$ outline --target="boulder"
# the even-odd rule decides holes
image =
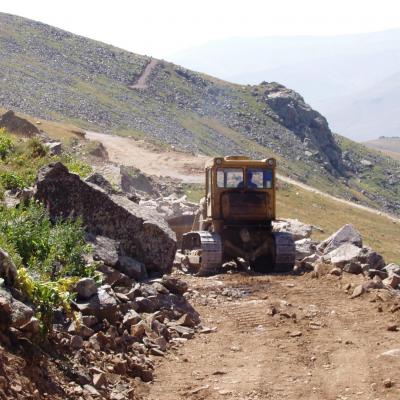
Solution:
[[[101,320],[106,319],[110,322],[114,322],[119,319],[118,307],[118,303],[112,289],[109,285],[105,285],[98,288],[97,294],[93,295],[90,299],[85,301],[81,300],[72,303],[73,307],[79,311],[84,315],[92,315]]]
[[[104,177],[104,176],[97,172],[95,172],[85,179],[85,181],[94,184],[98,186],[110,194],[114,194],[118,192],[113,188],[112,184]]]
[[[27,120],[19,117],[11,110],[4,113],[0,119],[0,128],[4,128],[13,133],[19,134],[30,137],[40,133],[39,129],[33,124]]]
[[[188,284],[184,281],[177,278],[171,277],[173,276],[164,275],[161,282],[164,287],[165,287],[171,292],[178,295],[183,295],[188,289]]]
[[[303,238],[305,239],[298,240],[295,242],[296,254],[296,260],[301,260],[315,253],[318,242],[313,240],[310,238]]]
[[[363,247],[358,258],[359,262],[369,265],[369,269],[373,269],[380,270],[384,268],[385,266],[385,262],[383,258],[380,254],[368,247]]]
[[[176,237],[163,218],[153,211],[149,211],[121,196],[109,194],[96,185],[81,180],[78,175],[70,173],[64,165],[60,162],[51,164],[40,169],[36,181],[37,190],[36,198],[45,204],[53,219],[60,217],[81,216],[86,229],[94,234],[107,237],[120,242],[120,248],[124,255],[129,256],[145,264],[147,269],[157,272],[167,272],[171,270],[176,248]]]
[[[132,166],[128,166],[120,165],[121,187],[124,192],[129,193],[134,193],[137,191],[143,192],[151,196],[159,196],[160,194],[157,190],[151,178],[142,173],[140,170]]]
[[[392,273],[389,277],[383,280],[383,284],[390,287],[394,289],[396,289],[399,287],[400,283],[400,275],[398,275],[394,273]]]
[[[45,145],[49,150],[49,153],[52,155],[60,155],[62,152],[62,143],[60,142],[46,142]]]
[[[11,327],[19,329],[20,328],[29,323],[34,314],[33,309],[21,302],[15,299],[13,299],[11,303]]]
[[[97,287],[95,281],[91,278],[82,278],[77,282],[76,287],[76,291],[78,295],[79,298],[87,299],[91,297],[93,295],[97,293]]]
[[[147,278],[147,273],[144,264],[138,261],[131,257],[126,256],[122,256],[118,258],[118,263],[116,267],[119,271],[131,278],[138,280],[141,280]]]
[[[0,277],[4,279],[5,284],[8,286],[13,286],[16,278],[17,276],[17,270],[15,265],[11,259],[11,258],[7,252],[1,249],[0,250]]]
[[[400,266],[396,264],[392,263],[387,265],[382,269],[389,275],[395,274],[400,275]]]
[[[356,228],[351,224],[347,224],[342,227],[336,232],[317,246],[317,250],[326,254],[331,252],[339,247],[344,244],[350,244],[357,247],[362,248],[362,238],[360,234]]]
[[[273,232],[287,232],[293,235],[293,239],[296,241],[306,238],[310,237],[312,233],[312,226],[308,224],[304,224],[296,219],[289,219],[283,220],[273,222]]]
[[[329,253],[324,256],[324,259],[329,260],[334,266],[342,268],[347,264],[354,262],[358,262],[358,258],[361,252],[360,248],[350,243],[345,243],[333,250]],[[361,264],[360,267],[361,269]]]
[[[115,267],[118,262],[118,253],[120,245],[119,242],[103,236],[90,234],[85,237],[87,241],[92,244],[93,248],[93,259],[96,261],[102,261],[106,265],[113,267]]]

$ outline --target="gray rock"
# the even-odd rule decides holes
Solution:
[[[385,266],[385,262],[383,258],[380,254],[368,247],[363,247],[358,258],[359,262],[369,265],[370,270],[371,269],[375,269],[380,270],[384,268]]]
[[[317,249],[325,254],[327,254],[331,252],[344,244],[351,244],[357,247],[362,247],[362,238],[360,234],[355,227],[351,224],[347,224],[342,227],[336,232],[317,246]]]
[[[304,224],[296,219],[289,219],[273,222],[273,232],[287,232],[293,235],[293,239],[296,241],[306,238],[310,237],[312,233],[312,226],[308,224]]]
[[[48,147],[49,151],[51,155],[60,155],[62,152],[62,143],[60,142],[49,142],[45,143],[45,146]]]
[[[8,286],[13,286],[16,278],[17,276],[17,270],[11,258],[7,252],[1,249],[0,250],[0,277],[4,279],[5,284]]]
[[[384,280],[383,279],[383,284],[390,287],[394,289],[396,289],[399,287],[400,283],[400,275],[398,275],[394,273],[392,273],[389,277]]]
[[[363,272],[363,270],[361,264],[357,262],[351,262],[344,265],[343,270],[344,271],[348,273],[357,274],[359,274]]]
[[[123,273],[129,277],[137,280],[141,280],[147,278],[147,273],[145,265],[131,257],[125,256],[119,256],[118,263],[116,267],[119,271]]]
[[[392,263],[387,265],[382,269],[389,275],[395,274],[400,275],[400,266],[396,264]]]
[[[110,322],[115,322],[119,317],[118,308],[118,303],[114,295],[114,293],[111,287],[107,285],[98,288],[97,294],[93,295],[89,300],[83,301],[77,301],[72,303],[73,307],[79,311],[84,315],[92,315],[101,320],[105,318]]]
[[[329,253],[324,256],[324,259],[330,260],[331,263],[335,266],[342,268],[347,264],[353,262],[358,263],[358,258],[361,252],[360,248],[350,243],[345,243],[333,250]]]
[[[81,336],[77,335],[73,335],[70,340],[70,344],[71,348],[77,350],[83,347],[83,339]]]
[[[74,321],[70,325],[68,329],[68,333],[81,336],[81,337],[86,339],[90,337],[94,334],[93,330],[82,323],[78,323]]]
[[[85,181],[96,185],[104,190],[110,194],[114,194],[118,192],[113,188],[112,184],[104,177],[104,176],[97,172],[95,172],[85,179]]]
[[[29,322],[22,326],[21,326],[20,330],[26,332],[27,332],[33,335],[37,335],[40,331],[40,324],[38,319],[34,317],[32,317]]]
[[[132,325],[135,325],[140,322],[142,318],[141,317],[136,311],[132,310],[131,310],[124,316],[123,321],[123,323],[124,327],[129,329]]]
[[[80,215],[88,231],[120,242],[122,254],[129,256],[145,264],[147,269],[159,272],[167,272],[171,270],[176,248],[176,241],[175,236],[163,218],[153,211],[149,211],[121,196],[108,194],[98,186],[83,181],[76,175],[68,172],[67,168],[62,163],[54,163],[40,169],[36,183],[37,187],[36,198],[46,204],[52,218]]]
[[[76,287],[76,291],[79,297],[83,299],[87,299],[89,298],[96,293],[97,293],[97,287],[95,281],[91,278],[82,278],[77,282]]]
[[[313,240],[310,238],[303,238],[305,239],[298,240],[295,242],[296,252],[296,258],[297,260],[301,260],[315,253],[318,242]]]
[[[131,287],[133,282],[132,281],[128,276],[115,269],[112,267],[103,264],[98,267],[98,271],[99,271],[104,275],[103,282],[106,284],[113,286],[120,286]]]
[[[30,321],[34,314],[33,310],[29,307],[23,303],[15,299],[11,302],[11,327],[19,329],[20,328],[25,325]]]
[[[93,259],[96,261],[101,261],[108,266],[115,267],[118,262],[118,253],[120,245],[117,241],[103,236],[97,235],[87,234],[86,240],[93,245]]]
[[[165,287],[171,292],[175,294],[180,295],[184,294],[188,289],[188,284],[184,281],[173,277],[168,275],[164,275],[161,282],[164,287]]]

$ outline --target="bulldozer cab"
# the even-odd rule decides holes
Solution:
[[[206,220],[214,223],[229,224],[267,224],[275,218],[275,170],[276,162],[273,158],[261,160],[252,160],[247,157],[239,156],[229,156],[222,158],[214,158],[212,162],[206,166]]]

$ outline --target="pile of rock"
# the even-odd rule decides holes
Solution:
[[[340,276],[344,272],[355,274],[363,274],[367,277],[381,283],[376,283],[374,286],[386,287],[394,289],[400,289],[400,266],[393,264],[386,264],[382,256],[371,248],[363,245],[363,241],[361,235],[352,224],[346,224],[331,236],[321,242],[313,240],[307,235],[301,239],[296,240],[296,270],[301,271],[314,271],[316,274],[322,267],[329,268],[331,274]]]
[[[194,336],[195,332],[200,329],[199,316],[186,299],[187,283],[171,276],[166,276],[139,284],[123,273],[102,266],[103,281],[108,283],[98,287],[91,278],[83,278],[76,284],[77,300],[73,302],[73,309],[77,312],[76,319],[63,326],[57,326],[58,335],[64,341],[66,348],[71,352],[82,351],[74,358],[78,359],[92,350],[104,361],[104,369],[95,368],[82,378],[84,383],[93,385],[99,391],[110,382],[115,381],[115,375],[137,377],[147,382],[153,379],[154,357],[162,357],[170,346],[178,346]]]

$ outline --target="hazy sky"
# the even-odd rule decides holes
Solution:
[[[377,31],[400,27],[400,0],[202,0],[198,1],[188,0],[113,0],[0,0],[0,11],[20,15],[43,22],[138,53],[164,58],[180,50],[215,39],[220,39],[236,36],[310,35],[331,35]]]

